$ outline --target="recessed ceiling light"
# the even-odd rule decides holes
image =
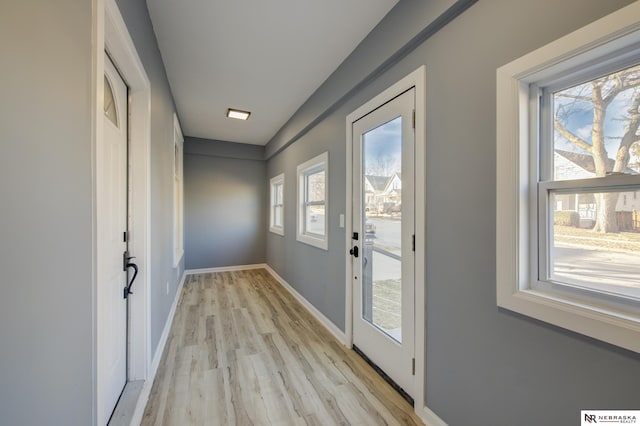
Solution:
[[[250,112],[236,109],[229,108],[226,115],[229,118],[231,118],[243,120],[247,120],[249,117],[251,113]]]

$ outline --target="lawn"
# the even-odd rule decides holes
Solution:
[[[374,281],[372,290],[373,298],[373,310],[372,314],[374,323],[383,329],[390,330],[401,327],[401,281],[398,279],[390,279],[388,280],[382,280]]]

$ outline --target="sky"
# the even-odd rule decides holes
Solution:
[[[628,121],[627,111],[637,88],[621,92],[607,108],[604,126],[608,158],[615,158],[618,146]],[[554,109],[556,113],[560,107],[570,110],[565,126],[573,133],[590,143],[593,119],[593,105],[591,101],[570,99],[560,96],[554,96]],[[591,96],[591,83],[587,83],[557,92],[559,94]],[[556,149],[585,153],[556,132],[554,144]],[[638,160],[632,158],[631,161]]]
[[[401,158],[401,123],[402,118],[398,117],[366,133],[363,146],[364,157],[365,174],[370,175],[379,175],[383,169],[387,170],[386,175],[390,175],[396,172],[400,172]]]

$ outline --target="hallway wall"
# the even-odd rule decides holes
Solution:
[[[92,240],[91,65],[92,3],[79,0],[55,1],[0,1],[0,50],[3,56],[0,83],[0,135],[2,151],[0,155],[0,288],[0,423],[8,425],[60,425],[81,426],[90,424],[92,411]]]
[[[74,0],[46,1],[35,0],[26,2],[12,1],[0,3],[0,48],[4,57],[0,87],[0,123],[3,153],[0,157],[0,268],[2,272],[0,306],[0,423],[20,426],[43,425],[87,426],[91,424],[93,403],[94,299],[92,258],[94,229],[92,206],[92,72],[93,2]],[[117,1],[151,82],[151,259],[151,328],[152,352],[156,349],[184,267],[172,268],[173,174],[173,115],[175,108],[144,0]]]
[[[565,425],[578,423],[581,408],[621,409],[638,406],[640,395],[637,385],[640,375],[640,355],[504,310],[496,306],[495,236],[496,68],[631,2],[627,1],[569,0],[563,1],[481,0],[394,65],[331,109],[327,99],[339,100],[347,92],[339,89],[339,81],[365,79],[368,70],[359,70],[353,59],[374,50],[369,37],[338,70],[350,69],[358,76],[337,75],[330,77],[268,145],[268,178],[285,171],[287,188],[285,237],[267,234],[267,262],[338,327],[344,330],[344,272],[347,259],[344,230],[338,227],[338,214],[345,212],[345,117],[359,106],[425,63],[427,72],[427,137],[426,182],[418,182],[416,189],[426,192],[426,282],[416,284],[426,286],[426,405],[450,425]],[[323,251],[295,242],[295,165],[327,149],[330,153],[329,222],[329,252]],[[400,2],[392,12],[396,18],[404,13],[408,21],[420,15],[414,2]],[[392,42],[398,34],[384,19],[377,29]]]
[[[188,137],[185,139],[184,160],[185,230],[185,268],[189,270],[265,263],[265,236],[263,231],[267,225],[268,181],[266,177],[266,163],[263,159],[264,147],[258,146],[200,139]]]

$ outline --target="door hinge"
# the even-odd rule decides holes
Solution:
[[[415,358],[412,358],[412,375],[415,375]]]
[[[415,252],[415,234],[413,234],[412,237],[412,251]]]
[[[416,115],[415,108],[412,112],[412,128],[415,129],[416,127]]]

